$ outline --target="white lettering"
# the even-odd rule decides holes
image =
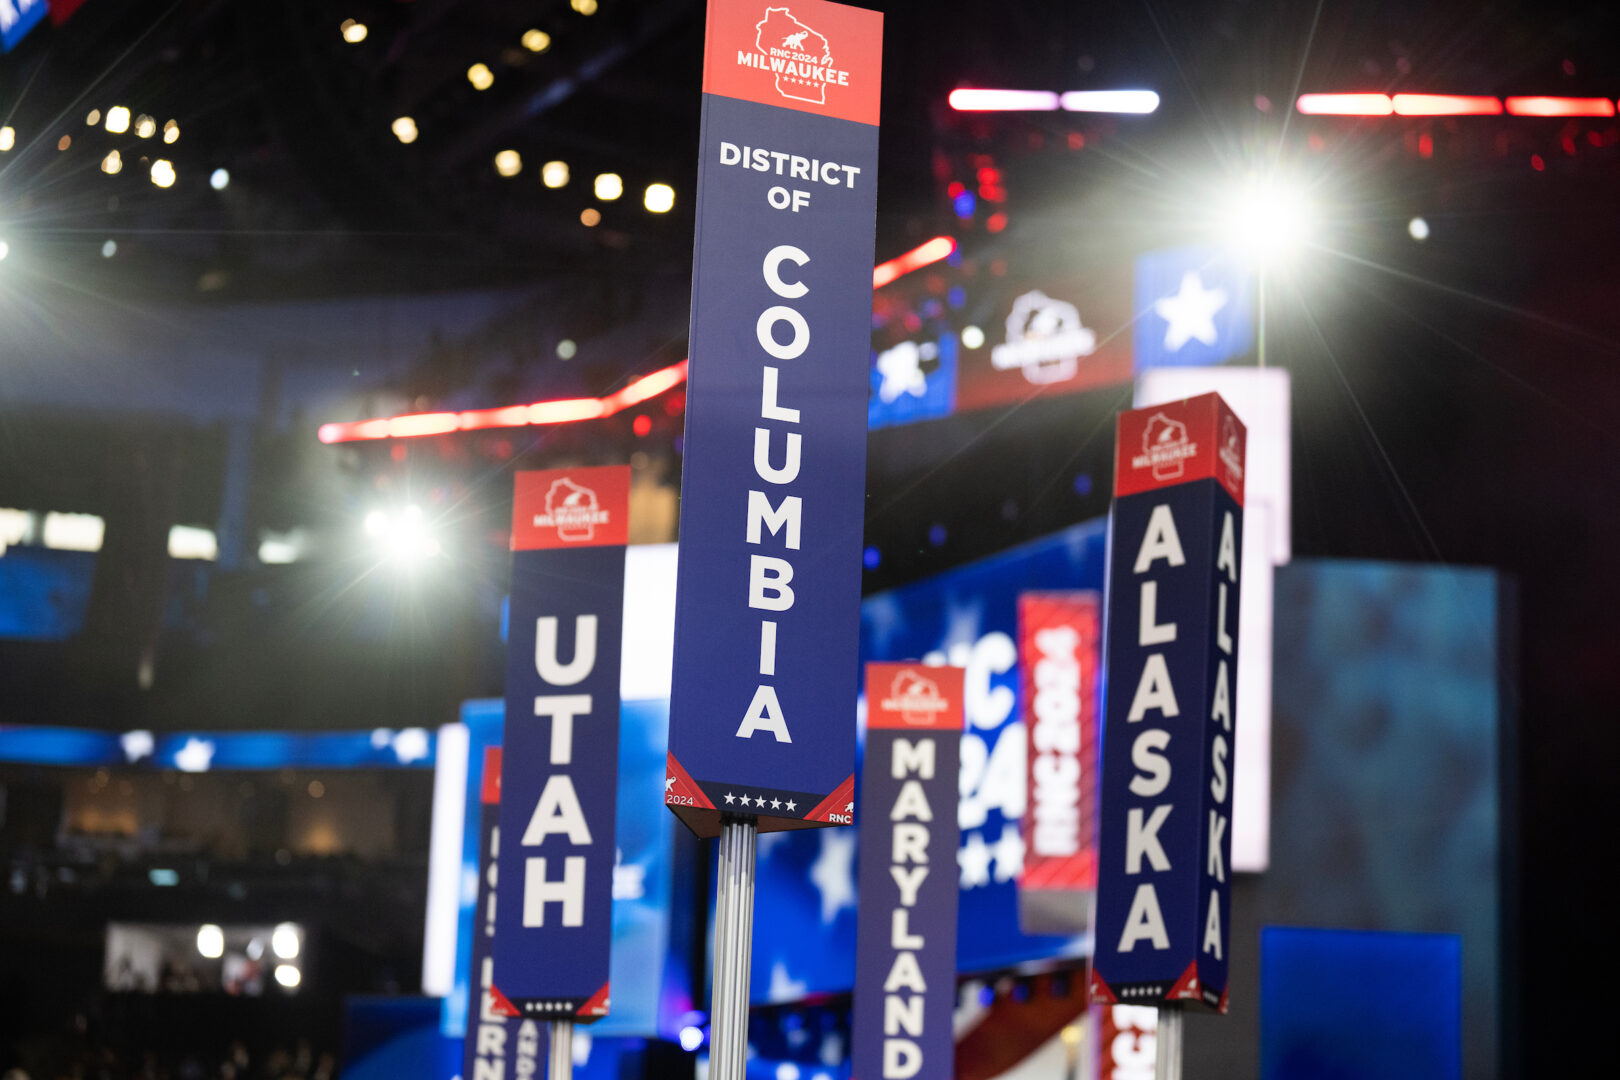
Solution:
[[[565,834],[574,845],[589,845],[593,841],[570,776],[559,773],[549,776],[521,841],[524,846],[538,846],[551,834]]]
[[[1139,885],[1132,902],[1117,949],[1120,952],[1132,952],[1138,941],[1147,940],[1155,950],[1169,949],[1169,941],[1155,888],[1150,882]]]
[[[574,717],[589,714],[592,709],[592,695],[547,695],[534,697],[534,716],[539,717],[549,717],[552,721],[550,748],[550,763],[556,765],[571,765],[571,754],[573,723]]]
[[[768,530],[772,536],[782,532],[785,545],[789,550],[798,550],[800,546],[802,508],[802,497],[794,495],[784,496],[780,505],[773,509],[765,492],[750,489],[748,497],[746,526],[748,543],[761,544],[764,531]]]
[[[793,576],[793,566],[784,559],[761,555],[751,555],[749,595],[749,607],[773,611],[785,611],[791,608],[794,602],[794,592],[790,586]]]
[[[780,276],[781,264],[787,260],[803,267],[811,258],[801,249],[792,245],[780,245],[771,249],[764,258],[763,272],[766,283],[775,295],[788,299],[797,299],[806,295],[810,289],[802,282],[785,283]]]
[[[562,665],[558,659],[558,618],[552,615],[537,618],[535,654],[536,670],[547,683],[556,686],[572,686],[583,680],[593,669],[596,656],[597,616],[592,613],[576,617],[574,656],[568,664]]]
[[[1168,759],[1161,754],[1171,739],[1170,733],[1160,729],[1148,729],[1141,732],[1133,743],[1131,757],[1133,766],[1140,771],[1130,780],[1129,789],[1133,794],[1143,797],[1152,797],[1164,791],[1171,779],[1171,767]]]
[[[775,305],[762,312],[756,323],[756,338],[761,347],[771,356],[779,360],[792,360],[803,354],[810,342],[810,329],[804,317],[794,309],[783,305]],[[786,344],[778,344],[774,337],[774,327],[779,323],[786,323],[793,332],[792,339]]]
[[[799,473],[801,461],[801,435],[797,432],[787,432],[785,438],[785,456],[783,465],[779,470],[770,464],[771,429],[761,427],[755,429],[754,448],[754,463],[757,475],[768,482],[779,484],[791,483]]]
[[[1151,512],[1149,522],[1133,568],[1133,573],[1140,574],[1148,570],[1154,561],[1161,558],[1166,559],[1171,567],[1178,567],[1185,564],[1185,557],[1169,504],[1159,504]]]
[[[1159,709],[1165,718],[1179,716],[1179,710],[1164,656],[1160,653],[1152,653],[1147,658],[1127,717],[1128,723],[1142,720],[1149,709]]]
[[[546,857],[537,856],[526,859],[523,907],[523,925],[528,928],[545,926],[545,905],[553,902],[562,903],[562,926],[577,927],[583,925],[585,873],[586,859],[582,856],[567,856],[564,860],[564,876],[559,882],[546,879]]]
[[[762,684],[757,689],[736,734],[737,738],[751,738],[756,731],[768,731],[781,743],[792,743],[779,700],[773,686]]]
[[[1144,825],[1143,808],[1131,808],[1128,812],[1128,822],[1125,872],[1132,875],[1140,873],[1142,860],[1145,855],[1154,872],[1170,870],[1170,863],[1158,838],[1158,832],[1172,811],[1171,804],[1156,806]]]

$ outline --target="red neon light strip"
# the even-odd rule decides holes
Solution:
[[[1301,114],[1312,115],[1383,116],[1392,114],[1393,106],[1388,95],[1377,93],[1347,93],[1337,94],[1320,93],[1300,95],[1295,106]]]
[[[684,382],[687,376],[688,361],[683,361],[638,379],[615,393],[601,398],[566,399],[492,409],[401,415],[392,418],[322,424],[317,437],[325,444],[393,438],[408,438],[474,430],[558,424],[590,419],[606,418],[658,395]]]
[[[1489,96],[1417,94],[1396,94],[1393,98],[1393,108],[1397,115],[1410,116],[1500,115],[1503,111],[1502,102],[1497,98]]]
[[[611,395],[600,398],[567,399],[488,409],[402,415],[390,418],[322,424],[318,431],[318,439],[325,444],[395,438],[411,438],[465,431],[547,425],[610,417],[680,385],[687,377],[688,361],[684,361],[640,378]],[[874,290],[906,274],[948,257],[958,248],[955,239],[942,235],[874,268]]]
[[[999,89],[960,88],[950,92],[947,99],[950,107],[957,111],[1056,111],[1059,107],[1060,99],[1058,94],[1050,91]]]
[[[1615,104],[1608,98],[1551,97],[1547,96],[1524,96],[1506,98],[1506,110],[1508,114],[1518,116],[1559,117],[1581,116],[1594,117],[1611,117],[1616,115]]]
[[[876,266],[873,273],[873,288],[878,289],[906,274],[946,258],[956,251],[957,245],[953,238],[946,236],[938,236],[903,254]]]

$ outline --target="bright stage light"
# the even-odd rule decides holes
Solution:
[[[0,240],[0,261],[4,261],[8,257],[10,248],[8,243],[4,240]]]
[[[1561,116],[1613,117],[1616,113],[1614,102],[1605,98],[1544,97],[1529,96],[1525,97],[1507,97],[1505,104],[1508,115],[1546,117]]]
[[[350,44],[358,44],[364,41],[368,34],[368,26],[351,18],[343,21],[340,28],[344,41]]]
[[[162,188],[171,187],[175,182],[177,177],[173,164],[166,159],[157,159],[152,163],[150,171],[150,179],[153,184]]]
[[[419,564],[424,560],[440,554],[441,546],[420,506],[410,505],[393,515],[377,509],[368,513],[364,521],[364,530],[384,556],[397,564],[407,567]],[[424,414],[418,417],[400,417],[388,422],[390,436],[397,437],[440,433],[456,430],[455,414]],[[418,429],[415,424],[400,422],[424,419],[436,420],[441,415],[450,416],[450,425]]]
[[[467,72],[468,79],[474,88],[480,91],[486,90],[493,84],[494,78],[492,71],[486,64],[480,62],[472,65]]]
[[[288,964],[281,964],[276,966],[274,974],[278,984],[289,990],[297,989],[301,983],[301,973],[298,967]]]
[[[172,144],[178,140],[180,136],[180,129],[178,123],[173,118],[165,122],[163,140],[164,144]]]
[[[98,109],[93,109],[87,114],[86,122],[87,126],[95,127],[101,122],[101,111]]]
[[[1064,93],[1061,98],[1061,107],[1067,111],[1143,115],[1153,113],[1158,108],[1160,101],[1159,95],[1153,90],[1108,90],[1104,91],[1073,91]]]
[[[1305,115],[1388,116],[1394,111],[1390,96],[1380,93],[1314,93],[1301,95],[1296,102],[1297,111]]]
[[[204,957],[210,959],[218,959],[224,955],[224,935],[221,927],[214,924],[205,924],[199,928],[196,941],[198,952]]]
[[[1059,94],[1050,91],[968,88],[960,88],[949,92],[948,105],[955,111],[1056,111],[1059,107]]]
[[[680,1044],[685,1051],[694,1052],[702,1045],[703,1039],[702,1031],[698,1028],[693,1026],[688,1026],[681,1029],[679,1036]]]
[[[136,119],[135,126],[135,133],[139,138],[146,139],[151,137],[157,132],[157,124],[153,117],[143,114]]]
[[[517,151],[510,149],[505,149],[498,152],[495,156],[494,162],[496,170],[500,176],[509,178],[517,176],[522,171],[522,160],[520,155]]]
[[[283,923],[276,926],[272,934],[271,945],[274,955],[283,960],[292,960],[299,956],[301,945],[301,932],[295,924]]]
[[[588,16],[594,14],[598,9],[598,0],[570,0],[571,8],[580,14]]]
[[[661,183],[654,183],[647,187],[644,194],[644,205],[647,210],[654,213],[666,213],[674,206],[675,194],[674,189],[669,185]]]
[[[1425,241],[1431,234],[1430,226],[1423,217],[1413,217],[1408,224],[1408,232],[1412,239],[1419,242]]]
[[[15,144],[15,128],[9,125],[4,126],[0,126],[0,152],[6,152],[12,150]]]
[[[115,256],[117,251],[117,244],[115,240],[108,238],[101,247],[101,253],[104,258],[111,258]]]
[[[225,189],[230,184],[230,175],[227,169],[221,168],[216,168],[210,176],[210,186],[217,191]]]
[[[1304,193],[1288,184],[1273,181],[1268,183],[1251,183],[1228,199],[1225,209],[1225,226],[1229,243],[1236,249],[1262,262],[1278,262],[1296,253],[1310,242],[1316,226],[1316,213]]]
[[[617,173],[608,172],[597,175],[594,182],[594,190],[596,198],[605,201],[612,201],[617,199],[623,194],[623,183],[621,178]]]
[[[523,47],[536,54],[545,52],[551,46],[551,36],[545,32],[537,29],[530,29],[523,33],[521,40]]]
[[[108,175],[114,175],[120,172],[123,166],[120,152],[114,148],[105,156],[101,163],[101,170]]]
[[[580,218],[582,224],[587,227],[594,227],[600,223],[601,219],[601,214],[595,207],[588,207],[581,211]]]
[[[553,189],[558,189],[566,186],[570,178],[570,169],[566,162],[559,160],[545,162],[541,170],[541,180],[545,187]]]
[[[1491,96],[1419,94],[1395,94],[1392,101],[1393,110],[1397,115],[1408,116],[1499,115],[1504,111],[1501,100]]]
[[[981,348],[985,341],[985,335],[982,329],[975,325],[969,325],[961,331],[961,342],[964,347],[971,350]]]
[[[417,124],[411,116],[402,116],[397,118],[392,122],[391,131],[402,144],[409,144],[417,140],[419,134]]]
[[[131,122],[131,113],[127,107],[119,105],[111,107],[106,113],[105,128],[109,133],[120,134],[128,132]]]

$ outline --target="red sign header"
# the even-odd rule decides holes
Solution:
[[[1115,496],[1123,496],[1209,478],[1217,479],[1239,505],[1243,504],[1246,428],[1218,394],[1210,393],[1176,402],[1127,411],[1118,416],[1116,451]]]
[[[932,667],[909,663],[873,662],[866,665],[867,728],[960,730],[963,724],[963,670],[955,667]]]
[[[513,551],[558,548],[627,545],[630,474],[629,466],[606,466],[542,471],[524,471],[516,473],[512,541]]]
[[[708,0],[703,92],[874,125],[878,125],[881,76],[882,13],[822,0]]]

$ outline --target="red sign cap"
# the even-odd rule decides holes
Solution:
[[[1243,501],[1246,442],[1246,427],[1218,394],[1213,392],[1180,401],[1123,412],[1118,416],[1116,451],[1115,493],[1118,497],[1214,477],[1241,506]]]
[[[883,15],[879,12],[818,0],[708,0],[703,92],[874,125],[879,123]]]
[[[626,545],[628,536],[630,469],[627,465],[516,472],[512,542],[513,551],[575,547]]]
[[[872,662],[866,665],[867,727],[872,728],[959,730],[963,727],[963,670],[955,667],[933,667],[915,663]]]

